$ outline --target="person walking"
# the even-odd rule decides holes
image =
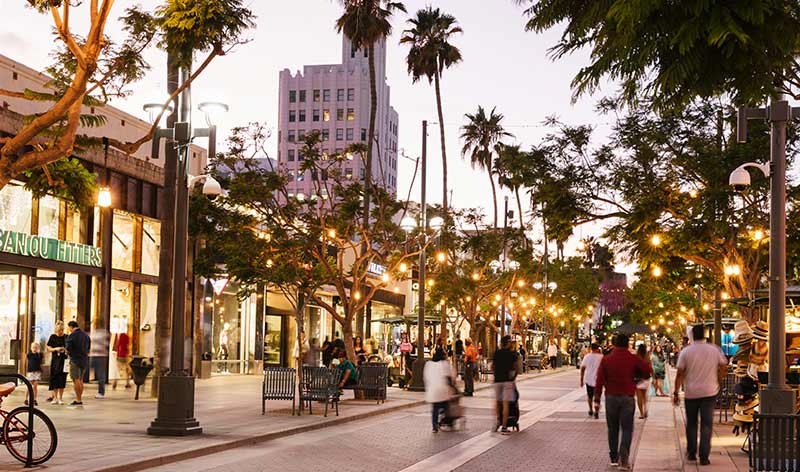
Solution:
[[[640,414],[638,419],[643,419],[647,417],[647,397],[650,384],[650,379],[637,379],[636,388],[636,398],[637,404]],[[650,362],[650,358],[648,354],[647,349],[644,343],[640,343],[636,352],[636,356],[644,362]]]
[[[508,434],[507,426],[509,414],[510,402],[516,401],[516,385],[515,381],[516,377],[521,371],[521,366],[520,357],[514,349],[511,336],[507,335],[502,337],[501,342],[501,348],[495,351],[493,359],[494,382],[496,395],[497,417],[503,419],[495,426],[494,431],[500,430],[501,434]]]
[[[643,361],[629,351],[629,337],[624,334],[619,334],[614,338],[612,351],[603,358],[598,369],[594,395],[595,410],[599,409],[601,398],[604,388],[606,392],[605,404],[610,462],[612,466],[619,466],[621,470],[630,470],[629,457],[633,431],[634,415],[636,406],[634,398],[636,387],[636,379],[646,379],[650,377],[651,365],[647,362]]]
[[[522,371],[524,374],[526,371],[526,363],[527,353],[523,345],[521,343],[518,350],[521,359]]]
[[[650,359],[653,369],[653,388],[656,396],[666,396],[664,381],[666,373],[665,366],[665,357],[661,345],[656,345],[652,352],[651,351]]]
[[[445,350],[438,346],[434,352],[431,363],[426,361],[423,372],[423,377],[425,388],[425,400],[432,405],[431,422],[432,420],[432,432],[436,434],[439,430],[439,416],[444,413],[455,389],[454,384],[455,372],[451,364],[448,360]]]
[[[115,357],[117,375],[112,384],[112,388],[117,389],[117,380],[124,377],[125,381],[124,388],[128,389],[132,388],[131,381],[129,360],[130,352],[130,336],[125,332],[117,334],[113,350]]]
[[[581,387],[586,386],[587,398],[589,409],[589,416],[599,419],[599,403],[596,409],[593,407],[596,382],[598,369],[603,358],[598,344],[592,343],[590,352],[583,357],[580,368],[580,381]]]
[[[684,387],[684,401],[686,417],[687,458],[690,462],[697,460],[698,444],[698,414],[700,418],[700,434],[699,447],[700,465],[709,465],[715,399],[719,391],[721,380],[726,375],[728,362],[721,349],[717,346],[706,342],[703,325],[698,324],[692,327],[692,343],[683,347],[678,357],[673,402],[677,406],[679,402],[679,388]]]
[[[66,348],[66,338],[63,321],[60,320],[56,322],[55,331],[49,338],[46,345],[46,350],[51,353],[49,389],[52,392],[49,401],[54,405],[63,405],[63,394],[66,384],[67,374],[64,367],[67,359]]]
[[[473,396],[474,392],[474,388],[475,372],[477,364],[477,351],[473,343],[471,338],[467,338],[465,342],[466,347],[464,357],[464,374],[463,378],[464,382],[464,396]]]
[[[30,348],[30,352],[27,353],[27,363],[26,378],[32,383],[33,391],[34,405],[38,405],[38,385],[42,377],[42,369],[43,357],[40,349],[40,344],[37,342],[32,342]],[[26,399],[23,404],[28,405],[29,401]]]
[[[558,350],[555,339],[550,339],[550,342],[548,346],[547,353],[549,360],[549,364],[550,368],[555,369],[556,365]]]
[[[80,329],[79,324],[73,320],[68,323],[70,332],[66,340],[66,350],[69,357],[69,361],[70,377],[72,377],[75,394],[75,400],[69,404],[70,407],[83,407],[82,397],[84,388],[84,377],[89,367],[89,354],[91,343],[90,336]]]
[[[91,367],[94,373],[98,383],[98,392],[95,396],[96,400],[105,398],[105,388],[107,381],[109,353],[109,332],[104,328],[95,325],[94,329],[90,332],[91,348],[90,346]]]

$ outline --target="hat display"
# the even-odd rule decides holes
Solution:
[[[753,418],[752,414],[745,414],[735,413],[733,416],[734,421],[744,422],[747,423],[751,423],[753,422]]]
[[[756,382],[752,378],[748,377],[744,377],[735,385],[734,389],[735,395],[741,395],[745,397],[750,397],[756,395],[758,392],[758,388]]]
[[[759,406],[759,400],[757,396],[753,396],[745,400],[741,400],[736,404],[736,408],[737,412],[743,413],[747,413],[752,414],[756,407]]]
[[[751,342],[754,338],[754,336],[752,332],[747,332],[749,333],[744,333],[735,337],[732,342],[734,344],[740,345],[745,345]]]
[[[756,323],[753,329],[753,337],[757,339],[766,341],[768,338],[769,329],[767,323],[759,319]]]
[[[752,333],[752,330],[746,320],[738,320],[734,325],[734,336],[738,336],[745,333]]]

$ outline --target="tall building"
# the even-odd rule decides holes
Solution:
[[[310,195],[312,187],[310,176],[297,171],[303,158],[301,151],[305,136],[315,130],[320,132],[323,140],[322,151],[326,153],[341,152],[350,144],[367,141],[370,115],[370,81],[367,49],[355,50],[347,38],[342,39],[342,62],[338,64],[304,66],[302,73],[298,71],[294,74],[288,69],[281,70],[279,78],[278,161],[281,168],[288,172],[292,181],[289,188],[292,195]],[[398,114],[390,105],[390,88],[386,81],[386,45],[384,40],[375,46],[376,83],[378,104],[375,129],[375,140],[372,144],[373,161],[372,170],[374,184],[386,189],[393,194],[397,194],[397,170]],[[364,163],[355,158],[343,164],[341,171],[344,178],[364,180],[365,175]]]

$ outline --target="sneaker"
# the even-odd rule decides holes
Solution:
[[[693,462],[697,460],[695,455],[687,454],[687,461]]]
[[[704,465],[709,465],[711,464],[709,459],[700,459],[700,465],[706,466]]]
[[[599,412],[594,412],[594,416],[593,414],[594,419],[599,419]]]
[[[103,394],[98,394],[100,393],[96,394],[94,398],[97,399],[104,399],[105,397],[105,395]]]
[[[588,414],[590,418],[594,415],[594,412],[591,410],[590,409]]]
[[[51,405],[58,405],[59,403],[57,399],[50,399],[52,400],[47,400],[49,401]]]
[[[619,465],[619,461],[617,460],[611,460],[610,462],[610,466],[614,467],[618,467]]]
[[[500,431],[501,434],[506,435],[510,434],[510,432],[507,427],[502,427]]]
[[[50,402],[52,403],[54,399],[52,396],[50,398],[49,396],[46,400],[46,402]]]
[[[67,406],[74,408],[83,407],[83,403],[82,402],[74,401]]]
[[[437,428],[433,428],[432,431],[432,433],[438,433],[439,431],[439,429]]]
[[[619,468],[619,470],[624,471],[630,471],[631,469],[630,465],[626,463],[620,463]]]
[[[58,405],[62,405],[64,404],[63,400],[58,399],[60,400],[58,400]]]

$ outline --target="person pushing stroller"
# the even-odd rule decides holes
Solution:
[[[455,386],[456,373],[452,365],[447,359],[444,349],[440,347],[435,350],[432,361],[425,364],[423,375],[425,386],[425,400],[432,405],[432,432],[437,433],[441,426],[453,426],[455,420],[461,416],[458,403],[459,393]]]

